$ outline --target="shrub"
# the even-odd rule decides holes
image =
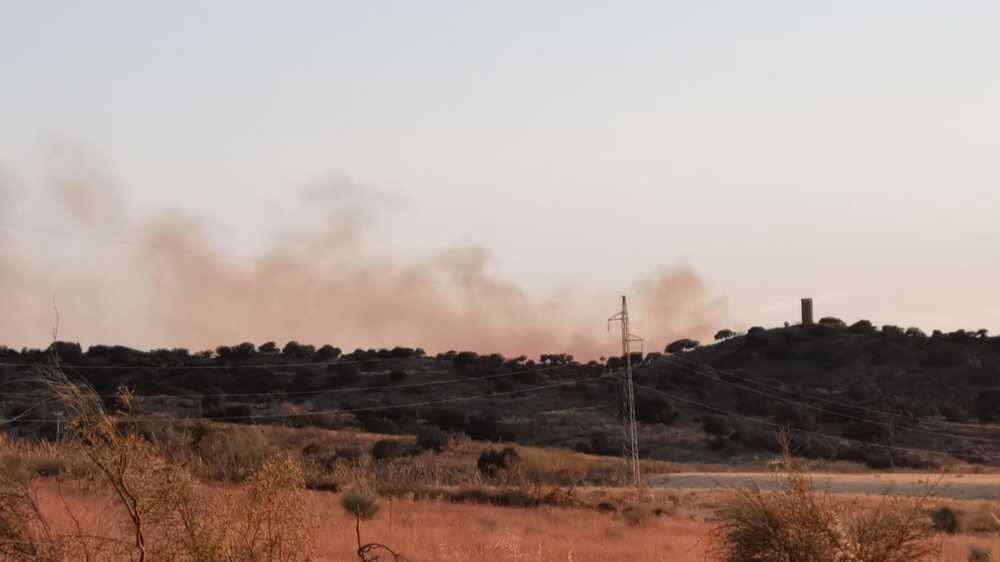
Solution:
[[[870,421],[854,420],[842,427],[841,436],[845,438],[860,441],[868,441],[889,444],[892,436],[891,428],[881,423],[875,423]]]
[[[830,494],[817,492],[809,476],[799,473],[794,473],[780,481],[780,488],[774,493],[765,493],[756,487],[737,489],[724,503],[719,512],[720,523],[713,532],[710,550],[722,562],[841,562],[851,560],[870,562],[921,562],[935,560],[941,547],[932,540],[932,529],[922,514],[926,496],[911,500],[887,497],[875,508],[865,508],[857,503],[838,502]]]
[[[748,427],[743,429],[737,434],[740,441],[751,449],[776,453],[780,451],[780,447],[777,437],[773,431]]]
[[[315,355],[316,351],[315,347],[311,345],[303,345],[294,340],[287,343],[282,350],[282,354],[294,358],[311,358]]]
[[[246,562],[292,562],[308,555],[315,527],[304,497],[304,477],[301,465],[289,456],[271,457],[247,472],[246,484],[236,491],[210,495],[195,485],[186,467],[199,468],[198,459],[181,459],[168,439],[157,444],[135,430],[136,423],[106,415],[99,397],[86,387],[79,386],[56,368],[38,371],[39,382],[52,397],[77,415],[67,434],[100,488],[110,491],[111,504],[123,526],[111,526],[111,534],[104,536],[83,535],[77,522],[75,534],[49,538],[46,543],[55,546],[70,544],[71,550],[61,555],[33,548],[29,556],[15,560],[55,562],[61,560],[238,560]],[[216,462],[234,452],[260,456],[266,448],[255,443],[240,443],[234,437],[260,434],[257,428],[226,428],[225,434],[205,425],[194,426],[191,437],[199,453]],[[4,537],[10,497],[1,497],[0,502],[0,542],[10,537]],[[117,395],[125,412],[133,397],[125,389]],[[68,504],[62,503],[70,520],[77,521]],[[0,544],[4,560],[9,559],[7,545]],[[44,534],[55,529],[40,521]],[[96,553],[90,546],[101,545]]]
[[[373,447],[371,453],[374,460],[381,461],[394,459],[403,455],[404,451],[403,443],[397,440],[388,439],[384,439],[376,442]]]
[[[837,457],[838,451],[837,446],[830,440],[822,438],[816,439],[809,437],[801,437],[797,435],[793,435],[793,448],[797,456],[805,458],[814,458],[831,460]]]
[[[242,404],[229,405],[210,413],[207,417],[214,419],[219,419],[236,423],[253,423],[253,410],[250,405]]]
[[[453,361],[454,366],[459,367],[478,364],[479,356],[477,353],[469,351],[458,352]]]
[[[396,422],[384,415],[384,412],[357,412],[355,416],[363,430],[369,433],[392,434],[398,433],[400,429]]]
[[[893,325],[883,325],[882,328],[882,333],[887,336],[899,338],[905,336],[905,331],[901,328],[897,326]]]
[[[31,487],[29,476],[12,474],[10,470],[2,470],[0,474],[0,551],[5,559],[16,562],[57,561],[69,558],[69,541],[54,534],[48,522],[43,515],[37,492]]]
[[[674,408],[671,402],[662,396],[654,395],[641,395],[637,397],[635,407],[636,418],[640,421],[650,423],[661,423],[667,425],[674,423],[678,419],[679,414]]]
[[[969,415],[961,405],[951,402],[946,402],[938,405],[938,412],[948,421],[961,423],[967,421]]]
[[[389,375],[389,379],[390,381],[398,383],[406,380],[408,375],[406,371],[400,370],[392,370]]]
[[[487,479],[496,479],[504,473],[509,472],[521,461],[521,457],[515,449],[509,447],[501,450],[486,449],[482,452],[477,462],[477,469],[482,476]]]
[[[235,346],[218,346],[215,351],[217,356],[224,360],[244,360],[252,358],[256,354],[257,350],[253,343],[246,342]]]
[[[847,327],[846,323],[842,320],[838,318],[834,317],[824,317],[819,320],[818,324],[829,328],[838,329],[846,329]]]
[[[495,418],[485,415],[469,417],[464,431],[473,439],[478,441],[509,442],[515,441],[516,437],[514,431],[509,427],[499,423]]]
[[[957,532],[959,525],[957,514],[949,507],[943,506],[931,512],[930,516],[934,527],[937,531],[949,534],[953,534]]]
[[[362,553],[361,526],[361,521],[371,519],[375,517],[379,510],[376,496],[366,491],[350,490],[344,494],[341,500],[342,507],[349,513],[355,516],[358,552]],[[363,561],[369,558],[359,554]]]
[[[736,334],[731,330],[727,329],[723,329],[718,331],[713,338],[717,341],[722,341],[730,338],[735,337]]]
[[[327,367],[328,372],[334,373],[336,377],[335,384],[342,386],[350,386],[359,383],[361,379],[361,374],[357,364],[347,363],[345,364],[332,364]]]
[[[440,407],[427,412],[425,416],[428,420],[446,431],[463,431],[466,421],[466,414],[459,409],[447,407]]]
[[[928,349],[920,359],[922,364],[929,366],[959,366],[968,364],[970,359],[970,354],[968,349],[962,346],[946,342]]]
[[[721,436],[727,436],[727,437],[735,432],[734,426],[730,421],[730,420],[722,416],[708,416],[702,419],[702,427],[705,432],[710,435]]]
[[[668,354],[679,353],[690,350],[695,349],[700,346],[699,342],[695,340],[687,338],[683,338],[675,341],[669,344],[665,347],[664,352]]]
[[[627,505],[621,512],[622,518],[627,525],[631,527],[639,527],[646,523],[649,518],[650,513],[646,509],[641,506],[635,505]]]
[[[968,562],[993,562],[994,558],[991,550],[979,546],[973,545],[969,547],[969,553],[967,558]]]
[[[213,424],[202,424],[194,427],[191,433],[192,449],[197,461],[196,473],[204,478],[234,482],[241,482],[260,469],[275,452],[275,446],[267,440],[263,431],[256,427],[220,427]]]
[[[500,379],[494,382],[494,390],[497,392],[509,392],[513,391],[515,387],[512,381],[505,379]]]
[[[815,427],[815,421],[811,413],[805,409],[794,404],[783,402],[778,406],[778,411],[775,417],[776,422],[781,425],[804,429],[811,429]]]
[[[343,496],[341,500],[342,507],[349,513],[361,519],[366,520],[372,519],[378,513],[379,509],[376,497],[369,493],[356,490],[349,490]]]
[[[248,479],[247,484],[238,494],[228,495],[220,502],[207,501],[191,492],[177,496],[170,531],[162,537],[168,541],[154,559],[207,560],[241,560],[249,562],[294,562],[302,559],[302,554],[310,549],[315,540],[316,520],[310,513],[304,496],[305,480],[300,464],[286,456],[272,458],[266,462]]]
[[[851,325],[848,329],[849,332],[853,334],[866,334],[875,333],[875,328],[871,321],[865,320],[859,320],[859,321]]]
[[[79,343],[57,341],[50,344],[49,351],[55,354],[61,360],[71,363],[75,363],[82,359],[83,355],[82,349]]]
[[[712,451],[719,451],[723,452],[727,455],[735,454],[735,448],[732,442],[724,437],[716,435],[710,438],[707,443],[707,448]]]
[[[1000,383],[1000,370],[993,366],[987,365],[976,365],[967,367],[963,369],[960,376],[971,383],[981,387],[992,387]]]
[[[417,445],[422,450],[433,450],[437,452],[443,451],[447,448],[449,440],[447,435],[437,427],[433,426],[419,428],[417,435]]]
[[[749,350],[759,350],[767,347],[769,343],[769,340],[767,332],[763,327],[757,326],[750,328],[747,333],[747,337],[744,340],[744,347]]]
[[[975,398],[974,407],[977,417],[981,423],[988,423],[996,421],[1000,418],[1000,391],[996,390],[987,390],[982,392]]]
[[[606,434],[598,431],[595,431],[590,434],[589,443],[590,452],[596,455],[600,455],[617,454],[618,452],[612,449],[609,444],[609,440]]]
[[[889,469],[895,466],[893,457],[890,450],[876,448],[867,451],[864,456],[864,462],[868,467],[876,469]]]

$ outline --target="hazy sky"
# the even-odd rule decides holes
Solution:
[[[297,216],[277,216],[296,191],[331,174],[346,174],[382,189],[391,206],[375,236],[376,252],[406,261],[463,243],[489,247],[495,274],[542,297],[565,288],[588,293],[625,291],[657,268],[686,263],[702,276],[712,294],[726,298],[734,325],[775,324],[796,318],[798,297],[815,296],[818,314],[927,327],[1000,329],[1000,220],[1000,3],[994,1],[682,2],[256,2],[0,2],[0,169],[16,186],[38,186],[47,175],[53,146],[80,146],[122,192],[134,214],[177,208],[208,219],[217,245],[236,255],[250,254],[268,226],[296,223]],[[21,249],[56,243],[55,237],[21,236]],[[21,215],[17,229],[39,222]]]

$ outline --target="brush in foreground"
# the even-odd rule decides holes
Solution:
[[[713,533],[712,548],[717,559],[726,562],[920,562],[936,560],[940,552],[940,543],[934,540],[933,527],[925,514],[925,505],[931,494],[931,488],[921,497],[906,499],[887,496],[875,507],[865,507],[854,501],[837,501],[829,493],[817,492],[810,477],[803,473],[793,473],[782,478],[781,487],[775,492],[764,492],[755,486],[734,491],[720,511],[720,524]]]

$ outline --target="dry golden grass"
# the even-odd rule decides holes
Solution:
[[[700,498],[692,495],[670,516],[650,515],[634,527],[625,516],[582,509],[547,508],[517,509],[436,501],[379,499],[380,510],[374,519],[361,523],[362,540],[385,543],[408,557],[411,562],[463,562],[485,560],[500,562],[586,562],[704,562],[706,546],[714,524],[699,517],[692,518],[687,505],[698,506]],[[329,562],[356,562],[355,519],[341,507],[341,495],[325,492],[306,492],[304,501],[310,515],[320,521],[319,539],[310,553],[300,559]],[[62,494],[75,512],[81,514],[81,525],[90,532],[106,529],[115,516],[109,502],[85,488],[67,484]],[[942,536],[941,562],[966,562],[972,545],[1000,554],[1000,536],[992,534]],[[41,480],[36,483],[43,510],[51,514],[53,525],[68,529],[73,523],[65,517],[55,481]],[[241,487],[231,485],[213,489],[215,494],[231,493]]]
[[[636,526],[623,516],[587,510],[554,508],[515,509],[478,505],[455,504],[443,501],[426,501],[384,498],[379,500],[380,510],[372,520],[361,522],[362,541],[383,543],[404,554],[413,562],[463,562],[475,560],[506,561],[578,561],[691,562],[703,560],[703,546],[708,524],[678,517],[665,518],[649,516]],[[299,559],[340,562],[356,561],[355,517],[341,507],[341,495],[325,492],[307,492],[303,500],[312,520],[320,520],[319,542]],[[71,485],[62,494],[74,512],[86,514],[80,521],[87,532],[97,532],[107,528],[109,517],[113,517],[113,507],[107,499],[83,488]],[[55,482],[45,480],[37,483],[42,509],[51,514],[54,526],[69,529],[73,524],[65,515]],[[243,487],[231,485],[214,489],[215,496],[232,493]]]
[[[914,498],[887,496],[873,506],[841,499],[815,489],[809,476],[803,473],[793,473],[781,478],[781,487],[773,492],[764,492],[755,486],[734,490],[723,502],[719,512],[719,525],[713,532],[713,551],[718,559],[730,562],[786,561],[807,562],[930,562],[939,558],[940,546],[926,511],[932,489],[928,488],[928,495]]]
[[[376,462],[368,453],[344,455],[341,449],[368,450],[378,436],[305,432],[256,427],[184,428],[178,432],[149,435],[128,420],[130,395],[123,396],[124,414],[107,415],[91,395],[59,378],[55,370],[49,386],[77,407],[71,442],[61,447],[0,442],[3,481],[0,486],[0,560],[36,562],[144,560],[174,562],[297,562],[303,560],[356,561],[358,546],[371,541],[386,544],[415,562],[504,561],[696,561],[714,557],[731,562],[895,562],[968,560],[970,549],[996,550],[995,529],[979,536],[930,536],[928,507],[918,502],[880,498],[852,500],[817,495],[803,475],[775,493],[752,490],[697,496],[645,490],[639,494],[589,485],[586,502],[575,491],[582,481],[616,484],[624,472],[619,461],[558,450],[518,448],[520,463],[499,478],[480,475],[474,461],[487,445],[458,439],[444,455],[427,453]],[[305,490],[308,479],[330,478],[335,487],[363,491],[378,504],[365,507],[366,521],[348,510],[359,502],[333,493]],[[454,503],[439,498],[495,499],[502,496],[526,498],[532,510]],[[51,462],[77,467],[65,474],[81,484],[69,493],[58,479],[33,479]],[[469,491],[436,495],[423,492],[473,486]],[[669,462],[646,467],[670,473]],[[720,536],[724,548],[712,551]]]

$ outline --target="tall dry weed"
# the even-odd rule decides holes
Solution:
[[[31,487],[30,482],[11,471],[1,471],[0,476],[0,559],[16,562],[56,562],[63,559],[64,545],[56,537],[40,508],[37,495]]]
[[[862,506],[859,502],[836,500],[831,493],[818,491],[807,473],[794,471],[781,478],[781,486],[775,492],[766,492],[755,486],[734,490],[718,512],[719,524],[712,533],[711,553],[722,562],[919,562],[936,560],[940,552],[940,542],[935,540],[932,526],[925,513],[932,490],[917,498],[886,497],[875,507]]]
[[[3,504],[0,508],[0,547],[25,556],[14,560],[57,562],[64,560],[97,560],[83,547],[94,540],[119,547],[115,559],[174,562],[293,562],[308,553],[317,527],[306,508],[304,474],[300,463],[288,456],[270,458],[251,473],[240,490],[216,496],[199,487],[189,471],[152,439],[139,433],[129,417],[135,406],[131,393],[124,389],[119,392],[117,414],[107,414],[99,397],[85,381],[74,381],[54,363],[38,370],[34,381],[40,403],[57,403],[68,414],[67,443],[88,463],[86,475],[96,481],[116,506],[123,525],[120,529],[108,529],[104,536],[86,536],[78,523],[73,531],[56,533],[47,523],[30,493],[30,484],[20,488],[0,482]]]
[[[267,461],[247,479],[246,483],[236,490],[211,499],[191,488],[187,497],[178,497],[171,507],[174,518],[168,531],[175,546],[171,559],[180,562],[291,562],[301,559],[310,549],[314,542],[318,524],[307,508],[304,477],[300,464],[288,456],[278,456]]]
[[[68,532],[61,531],[50,520],[50,514],[43,509],[39,494],[30,477],[18,477],[17,473],[0,472],[0,560],[16,562],[59,562],[71,560],[90,562],[101,562],[127,559],[131,549],[128,543],[117,538],[95,535],[85,532],[79,521],[73,514],[59,487],[61,506],[72,523],[72,530]]]

